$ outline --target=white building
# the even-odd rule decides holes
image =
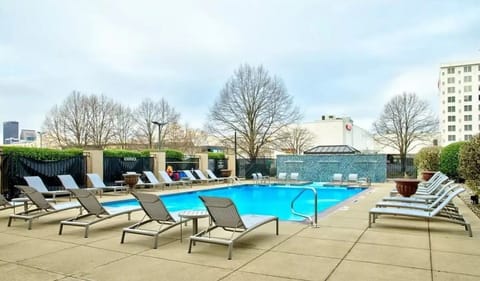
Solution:
[[[362,152],[373,152],[375,149],[375,143],[372,135],[366,130],[355,125],[353,121],[350,117],[336,117],[332,115],[323,115],[320,120],[300,124],[301,127],[309,130],[314,136],[312,143],[314,146],[323,145],[349,145]]]
[[[480,132],[480,60],[469,61],[441,64],[440,68],[439,79],[440,105],[440,132],[441,134],[440,143],[442,147],[454,142],[468,140]]]

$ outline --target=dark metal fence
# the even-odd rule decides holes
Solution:
[[[208,168],[213,171],[213,172],[217,177],[221,177],[222,175],[221,170],[228,170],[228,160],[226,159],[208,159]]]
[[[18,196],[19,190],[13,186],[18,185],[25,185],[26,183],[23,177],[26,176],[39,176],[50,190],[58,189],[61,185],[61,183],[57,177],[57,175],[66,174],[71,174],[79,186],[84,186],[86,180],[85,176],[86,166],[86,160],[84,155],[77,156],[66,159],[53,161],[51,160],[37,160],[20,156],[12,155],[2,155],[2,167],[1,171],[2,187],[1,193],[5,195],[9,198],[13,198]]]
[[[171,166],[174,171],[187,170],[198,169],[199,167],[199,158],[197,157],[186,157],[185,159],[181,160],[175,159],[171,159],[167,158],[166,161],[166,167],[163,167],[163,170],[167,170],[165,169],[169,166]]]
[[[387,158],[387,178],[395,178],[404,177],[405,175],[401,170],[401,162],[399,157],[390,155]],[[406,166],[405,173],[410,177],[417,177],[417,169],[414,164],[414,158],[412,157],[407,157],[406,162]]]
[[[237,159],[236,163],[237,169],[237,176],[242,177],[249,179],[252,178],[252,173],[256,173],[259,172],[263,175],[272,176],[276,176],[276,163],[274,158],[258,158],[254,160],[246,159]]]
[[[105,184],[108,185],[114,184],[115,181],[119,180],[123,180],[123,174],[127,172],[136,172],[141,174],[145,171],[152,171],[154,168],[154,157],[103,157],[104,166],[103,179]]]

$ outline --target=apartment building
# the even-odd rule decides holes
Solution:
[[[440,144],[444,146],[454,142],[468,140],[480,132],[480,60],[467,61],[441,64],[440,69],[438,86],[440,97],[440,134],[441,132]]]

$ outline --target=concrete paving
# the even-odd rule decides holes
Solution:
[[[125,243],[120,245],[121,229],[134,223],[142,218],[142,211],[132,215],[132,221],[128,221],[126,216],[119,216],[92,226],[88,238],[83,238],[83,229],[65,226],[62,236],[58,235],[59,221],[77,215],[75,210],[57,213],[34,221],[32,230],[27,230],[27,224],[21,220],[14,221],[12,227],[7,227],[8,216],[11,210],[0,211],[0,280],[100,280],[267,280],[271,281],[290,280],[456,280],[480,280],[480,220],[457,198],[455,202],[472,226],[473,237],[469,237],[462,226],[450,223],[386,216],[382,216],[368,229],[368,210],[393,188],[393,183],[377,184],[340,206],[320,216],[317,229],[301,223],[280,222],[280,235],[275,236],[274,224],[267,224],[246,235],[234,248],[232,260],[227,260],[227,247],[212,244],[196,243],[191,254],[187,253],[191,222],[183,230],[183,239],[180,243],[180,228],[174,228],[160,235],[158,249],[152,249],[152,237],[127,234]],[[117,200],[131,196],[127,195],[104,195],[102,200]],[[200,230],[208,225],[208,219],[199,219]],[[207,188],[202,186],[193,188]]]

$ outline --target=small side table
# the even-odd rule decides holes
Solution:
[[[207,211],[195,210],[186,210],[184,211],[183,211],[178,214],[180,218],[191,219],[192,219],[192,229],[193,235],[197,234],[198,232],[198,219],[200,218],[204,218],[209,217],[209,215]]]

